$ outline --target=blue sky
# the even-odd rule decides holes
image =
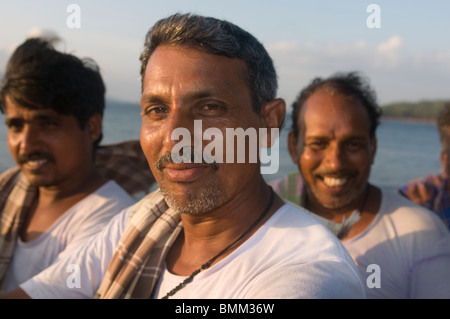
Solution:
[[[191,12],[228,20],[249,31],[263,43],[273,58],[279,77],[279,96],[285,98],[289,105],[303,86],[316,76],[325,77],[338,71],[361,71],[368,77],[376,91],[381,104],[396,101],[414,101],[426,99],[450,99],[450,40],[447,33],[450,28],[450,1],[425,1],[387,0],[379,1],[345,0],[341,1],[261,0],[191,1],[169,0],[161,1],[149,0],[107,1],[99,0],[81,1],[42,0],[38,1],[17,0],[13,1],[0,0],[0,73],[3,73],[8,57],[17,45],[21,43],[33,29],[45,29],[54,31],[63,39],[58,48],[82,57],[91,57],[99,64],[107,86],[107,98],[136,102],[140,99],[139,59],[145,34],[156,21],[175,12]],[[380,6],[381,27],[372,29],[367,27],[366,21],[370,14],[365,9],[372,3]],[[66,21],[71,14],[65,11],[70,4],[77,4],[80,9],[80,28],[69,28]]]

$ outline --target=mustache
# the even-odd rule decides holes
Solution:
[[[52,160],[52,158],[49,154],[41,152],[37,151],[39,152],[34,152],[29,154],[25,153],[23,154],[19,154],[17,160],[19,164],[23,164],[29,161],[32,161],[41,159],[45,159]]]
[[[218,164],[214,160],[208,158],[206,162],[201,154],[196,154],[192,147],[187,151],[185,150],[190,148],[184,148],[183,153],[178,156],[182,163],[198,163],[200,158],[202,163],[208,165],[215,170],[218,170]],[[178,164],[173,160],[171,152],[167,152],[162,156],[158,159],[155,166],[158,171],[162,171],[165,164]]]
[[[315,172],[315,174],[320,176],[339,177],[346,177],[346,176],[350,177],[354,177],[358,175],[358,173],[352,170],[340,170],[336,171],[326,170],[322,170],[324,171],[319,171]]]

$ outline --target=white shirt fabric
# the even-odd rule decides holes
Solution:
[[[368,228],[360,234],[342,242],[356,262],[362,277],[370,284],[365,285],[367,298],[450,298],[450,233],[441,220],[433,213],[422,207],[417,205],[394,192],[382,191],[382,200],[378,215]],[[378,279],[380,288],[375,287]],[[374,269],[368,265],[376,265]]]
[[[365,294],[362,280],[352,259],[337,238],[324,226],[313,217],[289,203],[281,208],[245,242],[221,261],[196,276],[194,280],[173,297],[180,298],[305,298],[364,298]],[[125,226],[132,207],[113,219],[107,228],[76,253],[62,262],[57,264],[21,285],[22,289],[32,298],[91,298],[97,290]],[[156,297],[163,295],[183,279],[166,273],[160,279],[161,286]],[[67,270],[70,264],[77,264],[79,271],[79,286],[69,289],[67,282],[68,275]]]
[[[125,208],[132,205],[136,202],[114,181],[108,181],[93,193],[87,196],[68,210],[53,223],[47,231],[32,241],[24,242],[18,238],[8,276],[6,290],[8,291],[18,287],[22,283],[36,275],[63,257],[72,253],[92,236],[102,230],[106,224],[110,221],[113,216],[119,213]]]

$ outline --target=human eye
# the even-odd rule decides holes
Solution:
[[[44,119],[46,120],[41,120],[39,123],[40,127],[45,128],[50,128],[58,126],[58,122],[54,120],[50,119]]]
[[[142,113],[141,111],[141,116],[146,117],[151,117],[156,119],[160,119],[166,116],[166,115],[169,111],[168,107],[164,105],[160,104],[155,104],[157,105],[149,105],[144,107]]]
[[[208,102],[206,103],[202,103],[199,108],[199,112],[201,115],[210,117],[211,116],[219,116],[225,114],[227,109],[226,108],[223,104],[215,102]]]
[[[348,142],[347,140],[346,146],[345,144],[347,150],[353,152],[355,152],[365,148],[367,143],[365,141],[359,140],[349,140]]]
[[[314,151],[319,151],[325,149],[327,146],[327,142],[322,140],[311,140],[307,142],[305,146],[308,147]]]
[[[59,118],[54,116],[50,116],[44,115],[46,116],[39,116],[33,121],[42,129],[50,129],[58,127],[62,121],[63,120]]]
[[[23,129],[24,123],[24,122],[18,119],[7,119],[5,122],[6,125],[9,131],[14,132],[19,132]]]

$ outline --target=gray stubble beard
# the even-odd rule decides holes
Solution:
[[[199,192],[189,192],[186,198],[181,199],[176,196],[173,196],[170,191],[168,191],[166,187],[162,186],[160,187],[162,195],[163,195],[169,207],[173,209],[182,214],[194,215],[206,213],[221,204],[222,199],[222,191],[215,185],[207,185]],[[207,184],[213,184],[212,182]]]

